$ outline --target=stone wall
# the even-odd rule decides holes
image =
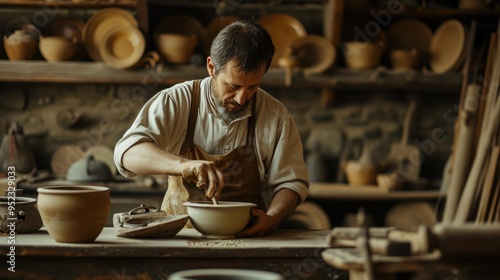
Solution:
[[[451,151],[454,123],[458,98],[458,94],[421,92],[417,93],[382,91],[338,91],[329,106],[322,106],[322,91],[287,88],[266,88],[267,91],[283,102],[292,113],[302,136],[305,154],[310,164],[312,179],[316,179],[318,169],[324,167],[326,181],[338,181],[339,157],[345,153],[352,139],[363,139],[372,134],[373,155],[376,160],[383,160],[391,144],[400,141],[403,120],[411,97],[418,103],[411,124],[409,142],[418,145],[423,153],[424,161],[421,167],[421,176],[430,179],[439,180],[444,165]],[[105,145],[112,148],[134,119],[138,111],[149,98],[162,88],[158,86],[149,90],[136,86],[99,85],[89,84],[26,84],[4,83],[0,85],[0,124],[4,127],[8,122],[16,121],[23,125],[25,132],[29,136],[32,149],[39,169],[50,169],[50,158],[57,147],[68,144],[76,144],[85,150],[94,145]],[[79,117],[77,122],[66,128],[59,117],[72,112]],[[25,99],[24,109],[14,108],[7,103],[11,98],[4,97],[14,95]],[[318,166],[318,158],[309,157],[313,152],[320,157],[321,165]],[[354,148],[349,157],[354,158],[359,155]]]

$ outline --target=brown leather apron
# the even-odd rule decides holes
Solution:
[[[200,81],[196,80],[193,88],[191,105],[186,138],[181,150],[180,155],[186,158],[194,160],[205,160],[214,162],[224,175],[225,181],[220,200],[225,201],[251,202],[257,204],[259,208],[266,211],[261,191],[261,187],[257,159],[254,146],[255,122],[255,95],[252,104],[252,115],[248,121],[248,130],[247,134],[246,145],[238,147],[226,154],[222,155],[212,155],[207,153],[197,145],[193,143],[194,130],[197,118],[200,96]],[[170,215],[187,214],[187,209],[182,203],[188,201],[203,201],[208,200],[205,196],[205,190],[201,190],[196,187],[195,183],[188,183],[180,176],[169,176],[168,183],[168,188],[163,200],[161,209],[165,211]]]

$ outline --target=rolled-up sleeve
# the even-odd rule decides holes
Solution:
[[[183,128],[179,129],[176,124],[180,122],[173,121],[172,116],[178,116],[180,119],[185,114],[179,113],[179,104],[171,99],[167,89],[153,96],[143,107],[138,114],[135,120],[129,129],[125,132],[123,136],[117,143],[114,150],[114,161],[120,174],[126,177],[133,177],[137,175],[123,167],[122,159],[125,152],[134,145],[143,142],[152,142],[162,149],[167,150],[173,150],[173,144],[177,143],[182,136]]]

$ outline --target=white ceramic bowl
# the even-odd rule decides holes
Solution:
[[[225,239],[234,238],[236,233],[240,232],[246,227],[250,220],[250,209],[258,206],[253,203],[220,201],[219,205],[215,205],[210,201],[199,201],[197,202],[185,202],[184,205],[187,206],[187,211],[194,228],[207,238],[220,239]]]
[[[242,269],[223,269],[215,268],[213,269],[195,269],[176,272],[170,275],[168,279],[171,280],[203,279],[208,280],[214,279],[221,280],[219,279],[234,280],[281,280],[285,278],[277,273],[272,272],[256,270]]]

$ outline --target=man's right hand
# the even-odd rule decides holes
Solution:
[[[186,181],[195,183],[198,188],[205,191],[205,195],[209,200],[213,197],[219,198],[221,192],[224,184],[224,175],[216,166],[212,161],[194,160],[190,161],[186,161],[184,164],[183,170],[181,175]]]

